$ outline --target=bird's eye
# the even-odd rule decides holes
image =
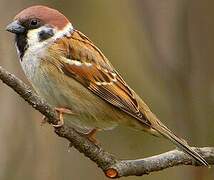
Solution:
[[[31,26],[36,26],[38,24],[38,20],[36,19],[32,19],[30,23]]]
[[[35,19],[30,19],[32,20],[28,21],[28,25],[27,25],[29,29],[35,29],[41,26],[41,21],[39,19],[33,18]]]
[[[35,26],[36,26],[38,22],[37,21],[36,19],[32,19],[30,23],[30,25]]]

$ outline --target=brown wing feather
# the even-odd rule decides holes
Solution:
[[[69,40],[62,39],[57,42],[58,49],[66,49],[66,51],[62,52],[66,58],[61,61],[62,69],[65,74],[75,79],[81,83],[87,88],[100,97],[111,104],[115,106],[134,117],[146,125],[150,127],[151,123],[145,118],[144,114],[140,110],[139,105],[135,97],[134,91],[130,89],[126,83],[116,71],[99,49],[84,35],[78,31],[75,30]],[[71,62],[76,62],[76,64]]]

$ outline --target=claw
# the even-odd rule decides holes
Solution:
[[[84,136],[96,145],[100,144],[99,143],[99,142],[96,138],[96,133],[102,129],[96,128],[95,128],[93,129],[87,133],[79,133],[83,136]]]
[[[53,125],[53,127],[58,128],[63,126],[64,124],[63,114],[72,114],[70,115],[74,114],[70,109],[62,108],[55,108],[55,111],[59,113],[59,120],[61,120],[57,123],[59,124]]]

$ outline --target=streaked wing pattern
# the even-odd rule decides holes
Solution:
[[[87,88],[100,97],[106,101],[134,117],[149,127],[151,126],[150,122],[148,121],[140,110],[139,105],[135,97],[134,91],[130,89],[123,79],[121,77],[115,70],[98,48],[94,46],[88,38],[77,30],[75,30],[69,40],[69,43],[63,39],[58,42],[59,46],[69,47],[66,52],[63,52],[67,58],[62,59],[62,69],[65,74],[77,80]],[[57,49],[66,49],[60,47]]]

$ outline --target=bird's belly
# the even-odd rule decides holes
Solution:
[[[112,105],[111,105],[92,93],[91,91],[86,88],[81,84],[74,79],[67,76],[53,67],[48,70],[44,68],[36,71],[33,80],[32,80],[34,88],[41,97],[45,99],[48,103],[54,107],[61,107],[70,109],[74,114],[72,115],[64,115],[65,123],[70,123],[80,128],[87,129],[97,128],[104,129],[111,129],[115,127],[122,119],[126,118],[127,115],[120,110],[116,108],[112,108]]]

